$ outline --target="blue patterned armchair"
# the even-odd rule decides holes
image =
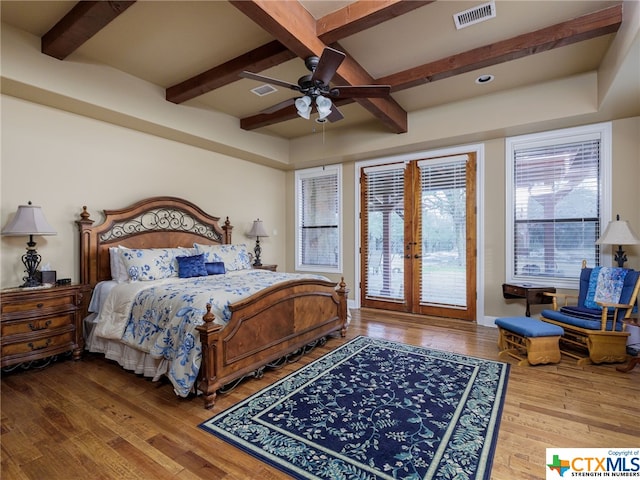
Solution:
[[[584,261],[580,277],[578,296],[558,293],[548,293],[552,298],[553,309],[542,310],[541,320],[562,327],[565,332],[560,341],[562,353],[578,360],[578,364],[593,363],[619,363],[627,360],[626,342],[629,334],[626,330],[625,319],[629,317],[634,307],[640,288],[640,272],[631,269],[602,267],[586,268]],[[576,305],[568,305],[571,299],[575,301]],[[563,305],[559,305],[558,299],[563,299]]]

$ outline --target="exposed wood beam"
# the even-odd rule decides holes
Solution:
[[[238,80],[238,74],[244,70],[251,71],[256,73],[284,62],[296,56],[280,44],[280,50],[270,43],[236,58],[173,86],[167,89],[166,99],[175,103],[181,103]],[[433,0],[378,0],[374,1],[359,1],[351,4],[318,20],[315,27],[318,37],[326,44],[331,44],[340,39],[367,29],[432,2]],[[288,51],[290,56],[283,55],[282,50]]]
[[[41,38],[41,52],[61,60],[64,59],[132,5],[136,1],[80,1],[57,23]]]
[[[359,32],[373,27],[379,24],[433,2],[435,0],[377,0],[375,1],[357,1],[346,6],[319,19],[316,26],[316,34],[324,43],[329,44]]]
[[[302,58],[312,55],[320,56],[326,45],[316,36],[315,19],[297,2],[276,2],[265,0],[231,0],[232,4],[272,35],[298,56]],[[407,113],[391,97],[370,99],[360,98],[355,100],[381,121],[394,133],[405,133],[407,129]],[[347,55],[337,72],[337,76],[348,85],[373,84],[373,79],[360,65]]]
[[[247,53],[173,86],[166,90],[166,99],[174,103],[180,103],[239,80],[239,75],[243,70],[261,71],[296,57],[294,53],[289,50],[278,41],[273,41]]]
[[[481,47],[387,76],[377,79],[376,83],[389,84],[394,92],[426,83],[447,78],[485,67],[502,63],[538,53],[616,32],[620,27],[622,20],[622,5],[618,5],[592,13],[558,24],[492,44]]]
[[[612,33],[619,29],[622,19],[622,7],[618,5],[576,18],[566,22],[479,48],[377,79],[371,83],[391,85],[392,91],[399,91],[429,82],[443,79],[478,69],[549,50],[581,41]],[[296,117],[295,116],[280,118],[286,112],[279,112],[268,115],[262,114],[245,118],[240,121],[243,129],[259,128]]]

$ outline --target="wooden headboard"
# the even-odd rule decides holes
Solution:
[[[192,247],[194,243],[209,244],[231,244],[232,230],[228,217],[221,228],[219,222],[220,218],[208,214],[191,202],[175,197],[164,196],[148,198],[120,210],[104,210],[104,223],[95,226],[85,205],[80,215],[81,219],[76,221],[80,231],[80,282],[92,286],[101,281],[111,279],[109,248],[117,246],[132,248],[149,248]]]

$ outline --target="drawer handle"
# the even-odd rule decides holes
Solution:
[[[39,326],[36,324],[35,326],[33,323],[29,323],[29,326],[32,331],[36,331],[43,330],[47,329],[51,324],[51,320],[49,320],[45,322],[44,326]]]
[[[31,349],[32,351],[41,350],[46,348],[49,347],[50,343],[51,343],[51,339],[47,339],[46,343],[44,345],[40,346],[36,346],[32,343],[29,343],[28,345]]]

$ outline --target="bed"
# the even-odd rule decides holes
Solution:
[[[91,333],[87,338],[87,348],[92,351],[111,352],[109,358],[119,360],[125,350],[137,357],[133,360],[120,360],[123,367],[154,377],[178,367],[183,368],[191,381],[172,381],[177,394],[184,396],[187,389],[202,395],[205,408],[212,408],[221,389],[248,376],[260,376],[265,367],[305,351],[310,346],[336,333],[345,337],[348,323],[346,286],[343,281],[336,284],[323,277],[280,273],[246,267],[246,245],[232,243],[232,226],[228,218],[221,226],[219,217],[211,216],[194,204],[183,199],[165,196],[146,199],[120,210],[104,210],[104,221],[97,226],[85,205],[77,222],[80,233],[80,282],[91,287],[99,305],[91,317]],[[143,301],[160,302],[160,297],[186,297],[190,303],[180,307],[154,304],[145,311],[165,311],[162,327],[175,333],[157,336],[153,346],[142,346],[142,340],[152,328],[146,318],[134,318],[139,299],[118,302],[116,292],[124,299],[127,288],[148,298]],[[202,268],[198,257],[205,255],[207,269],[220,274],[188,276],[184,278],[156,278],[160,275],[148,261],[144,268],[136,268],[136,255],[164,255],[167,250],[179,260],[180,277],[190,271],[184,266],[194,259],[198,260],[196,271]],[[221,300],[204,291],[205,282],[236,281],[233,276],[253,279],[265,288],[226,287],[226,291],[244,290],[244,296]],[[130,338],[117,338],[117,329],[104,337],[104,303],[110,303],[110,309],[130,318],[123,328]],[[174,293],[174,281],[195,290],[180,294]],[[126,281],[117,278],[124,269],[133,275]],[[226,254],[227,270],[215,252]],[[189,349],[190,358],[171,356]],[[185,255],[175,255],[175,249],[188,249]],[[184,324],[188,325],[189,332],[176,332]],[[134,343],[140,341],[140,350]],[[275,276],[271,283],[268,275]]]

